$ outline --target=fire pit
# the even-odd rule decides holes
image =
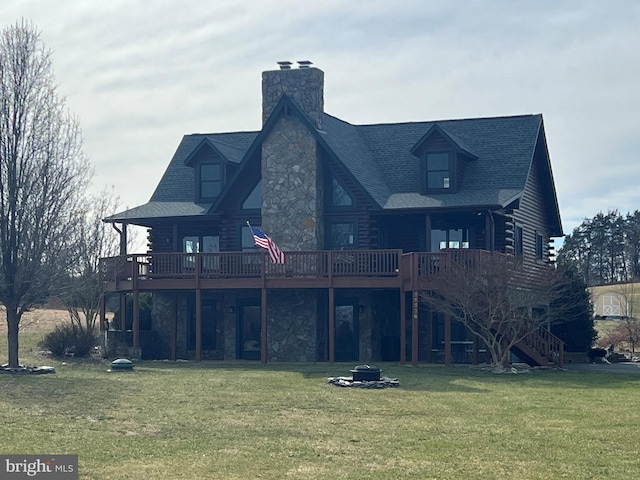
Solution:
[[[349,371],[353,374],[348,377],[344,376],[336,377],[328,377],[327,382],[334,385],[342,387],[375,388],[398,387],[400,382],[395,378],[383,377],[381,379],[381,371],[378,367],[371,365],[359,365]]]
[[[381,377],[381,371],[378,367],[369,365],[359,365],[349,371],[352,373],[353,381],[380,381]]]

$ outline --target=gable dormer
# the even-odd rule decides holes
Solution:
[[[434,123],[410,151],[420,159],[420,167],[421,193],[456,193],[459,189],[467,162],[476,159],[476,155],[467,148],[462,141],[436,123]]]
[[[236,165],[228,161],[213,144],[206,137],[189,155],[185,160],[185,165],[192,167],[194,170],[194,202],[199,203],[210,203],[216,200],[220,194],[226,182],[232,175],[236,168]]]

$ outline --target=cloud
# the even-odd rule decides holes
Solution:
[[[7,23],[25,16],[40,28],[45,45],[53,49],[57,80],[71,110],[79,115],[85,135],[85,150],[96,165],[96,190],[112,184],[128,206],[146,203],[184,133],[260,129],[261,71],[277,67],[275,61],[309,59],[325,71],[325,105],[327,112],[353,123],[377,123],[533,113],[543,113],[562,216],[567,232],[584,218],[614,207],[624,212],[640,208],[635,186],[637,182],[637,127],[640,123],[640,92],[636,85],[640,72],[640,62],[636,61],[640,40],[640,3],[623,1],[439,1],[406,0],[396,3],[381,0],[301,2],[291,0],[241,1],[140,1],[83,2],[79,0],[5,0],[0,3],[0,15]]]

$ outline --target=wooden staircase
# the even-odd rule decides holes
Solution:
[[[550,332],[547,328],[540,327],[540,328],[512,347],[512,351],[528,364],[532,366],[546,366],[563,368],[564,359],[564,342]]]

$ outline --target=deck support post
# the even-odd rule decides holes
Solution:
[[[171,360],[175,361],[177,358],[177,320],[178,312],[177,299],[177,295],[174,294],[173,303],[173,317],[172,321],[171,342]]]
[[[109,330],[109,326],[106,317],[106,295],[104,292],[100,295],[99,310],[100,330],[105,331]]]
[[[139,290],[136,288],[133,292],[133,348],[140,348],[140,336],[139,313]]]
[[[414,366],[418,364],[419,334],[419,292],[414,289],[412,297],[412,329],[411,333],[412,339],[412,357],[411,362]]]
[[[268,360],[268,354],[267,349],[268,345],[267,338],[267,290],[264,286],[261,290],[261,363],[266,364]]]
[[[330,287],[328,292],[329,300],[329,307],[328,330],[328,349],[329,363],[335,363],[335,300],[335,292],[333,287]]]
[[[123,331],[126,330],[126,293],[120,293],[119,297],[120,301],[119,310],[119,330]]]
[[[472,362],[473,365],[478,365],[479,361],[478,362],[479,354],[479,343],[477,335],[473,335],[473,339]]]
[[[195,296],[195,361],[201,361],[202,345],[202,326],[201,289],[196,287]]]
[[[404,308],[401,307],[401,311],[405,310],[404,314],[401,315],[400,322],[400,362],[402,365],[406,364],[406,307]],[[405,305],[406,300],[403,295],[402,301],[402,305]]]
[[[131,261],[132,269],[131,276],[132,274],[133,300],[133,347],[137,349],[140,347],[140,327],[139,322],[140,318],[139,305],[138,273],[138,268],[137,257],[133,255],[132,263]]]
[[[195,299],[195,361],[201,361],[202,345],[202,306],[201,297],[202,297],[200,285],[200,262],[201,264],[199,253],[195,253],[195,273],[196,277],[195,280],[196,284]]]
[[[450,314],[446,313],[445,316],[444,332],[445,352],[445,366],[452,366],[452,355],[451,332],[451,318]]]

